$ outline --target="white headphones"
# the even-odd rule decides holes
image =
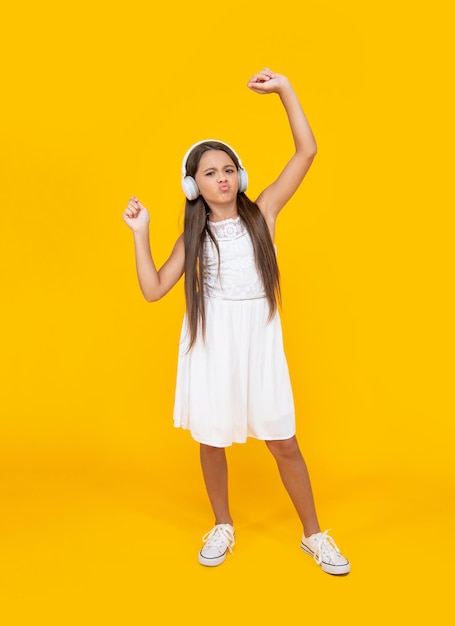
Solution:
[[[238,181],[239,185],[238,192],[241,193],[247,189],[248,183],[248,175],[242,164],[241,160],[235,151],[229,144],[213,139],[205,139],[207,140],[200,141],[191,146],[186,153],[183,159],[182,166],[182,178],[181,182],[184,193],[188,200],[194,200],[199,197],[200,193],[199,189],[195,180],[193,177],[187,175],[186,170],[186,166],[187,160],[193,149],[199,145],[209,142],[216,142],[225,146],[231,150],[237,158],[239,167],[238,172]]]

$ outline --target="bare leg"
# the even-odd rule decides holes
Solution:
[[[225,449],[209,446],[204,444],[200,444],[200,456],[203,475],[208,495],[215,517],[215,524],[233,524],[229,509],[228,494],[228,470]]]
[[[314,533],[320,532],[309,475],[305,462],[299,448],[296,437],[285,440],[275,440],[266,442],[277,463],[281,478],[298,514],[303,526],[305,536],[309,536]]]

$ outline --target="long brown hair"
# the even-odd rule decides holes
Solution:
[[[206,322],[204,300],[204,284],[203,279],[205,270],[204,246],[207,236],[211,239],[219,252],[218,244],[210,229],[208,222],[209,207],[201,195],[195,200],[186,200],[184,224],[185,272],[185,292],[189,338],[188,351],[192,348],[200,331],[204,337]],[[237,198],[237,211],[251,237],[256,265],[263,284],[269,307],[269,320],[273,316],[281,299],[279,271],[274,247],[267,224],[257,204],[250,200],[245,193],[238,193]],[[214,141],[208,141],[196,146],[187,159],[186,175],[195,177],[202,154],[209,150],[224,150],[239,170],[239,163],[237,157],[227,145]]]

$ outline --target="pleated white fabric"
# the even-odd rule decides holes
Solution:
[[[174,425],[189,430],[196,441],[218,447],[226,447],[236,443],[244,443],[249,436],[263,440],[287,439],[295,435],[295,418],[293,397],[283,344],[280,318],[278,313],[269,321],[269,307],[255,264],[251,239],[239,217],[210,224],[220,249],[220,266],[215,245],[208,239],[206,246],[207,273],[205,277],[206,293],[206,340],[199,336],[191,351],[187,351],[188,340],[186,315],[183,322],[180,343],[174,410]]]

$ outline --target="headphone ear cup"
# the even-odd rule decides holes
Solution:
[[[183,177],[181,182],[183,191],[187,199],[191,201],[197,199],[200,194],[199,189],[196,182],[194,178],[190,176]]]
[[[240,193],[245,192],[248,186],[248,175],[245,169],[241,168],[238,171],[238,181],[239,185],[238,192]]]

